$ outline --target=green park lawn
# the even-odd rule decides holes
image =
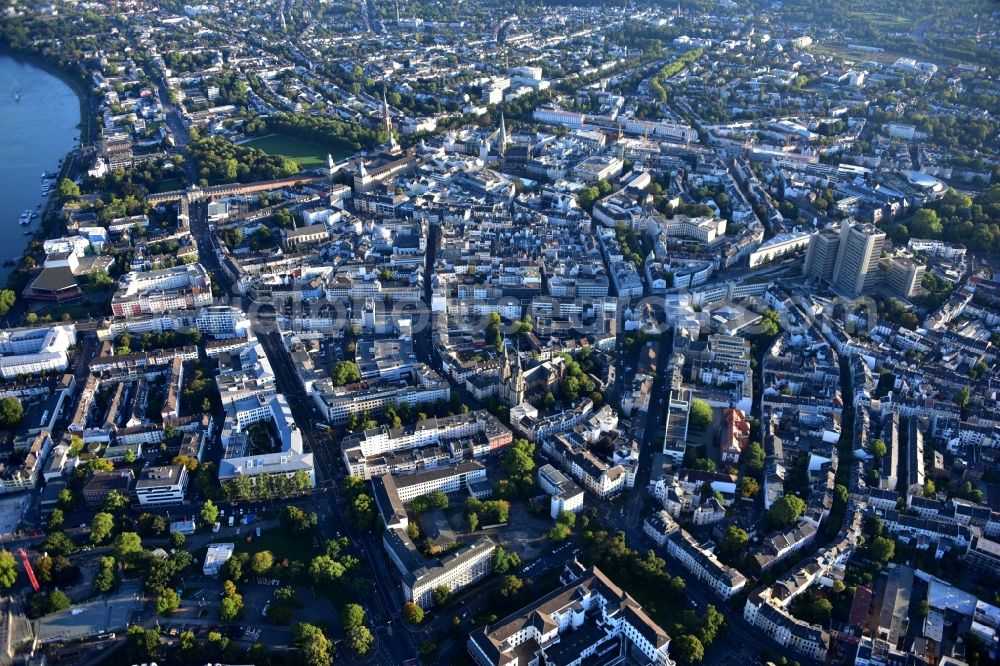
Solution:
[[[327,153],[331,154],[336,161],[348,155],[344,151],[335,149],[328,149],[319,144],[288,136],[275,134],[254,139],[244,144],[249,147],[256,148],[273,155],[280,155],[296,162],[303,169],[312,169],[324,167],[327,161]]]
[[[184,183],[181,178],[175,177],[161,180],[157,182],[154,188],[155,193],[167,192],[182,189],[184,188]]]
[[[263,530],[261,537],[255,537],[255,524],[244,526],[244,534],[236,541],[236,552],[246,552],[252,555],[258,552],[266,550],[271,551],[277,562],[287,558],[291,561],[300,561],[308,564],[315,555],[320,554],[312,547],[312,537],[293,537],[285,533],[283,529],[279,527]],[[246,543],[246,536],[253,536],[250,543]]]

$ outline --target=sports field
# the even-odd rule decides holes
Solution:
[[[338,161],[349,155],[342,150],[328,149],[318,144],[285,135],[274,134],[254,139],[242,145],[257,148],[271,154],[284,156],[296,162],[303,169],[313,169],[326,166],[328,152]]]

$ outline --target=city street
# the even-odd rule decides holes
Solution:
[[[338,480],[344,478],[335,443],[329,432],[315,427],[322,418],[311,399],[307,396],[296,373],[290,356],[274,323],[273,310],[266,306],[257,308],[258,317],[255,322],[258,338],[274,369],[279,391],[286,397],[308,450],[313,452],[316,461],[317,489],[313,495],[313,507],[324,519],[319,522],[323,539],[333,539],[338,532],[347,535],[353,547],[358,549],[370,568],[375,592],[371,603],[365,604],[371,629],[377,637],[377,664],[395,665],[416,657],[416,639],[405,632],[406,640],[393,639],[400,634],[392,628],[401,626],[401,597],[392,574],[388,571],[380,542],[371,535],[355,533],[344,518],[341,496],[338,491]],[[252,305],[238,291],[219,263],[216,242],[209,228],[205,205],[191,206],[191,231],[198,242],[203,263],[228,298],[245,309]]]

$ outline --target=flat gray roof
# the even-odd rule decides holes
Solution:
[[[124,631],[128,626],[132,613],[142,609],[141,594],[137,586],[132,589],[104,599],[99,599],[74,606],[67,610],[51,614],[34,621],[34,633],[39,643],[65,642],[92,637],[102,633]]]
[[[474,461],[464,461],[457,464],[430,468],[410,474],[393,477],[394,482],[396,487],[407,487],[436,480],[445,479],[463,474],[484,470],[485,466],[481,462]]]

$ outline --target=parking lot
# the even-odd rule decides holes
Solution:
[[[0,500],[0,536],[4,536],[12,534],[16,532],[22,516],[28,507],[32,499],[30,494],[25,493],[21,495]]]
[[[561,567],[573,557],[577,556],[580,552],[580,548],[576,546],[573,542],[567,542],[555,548],[550,552],[534,561],[524,565],[518,570],[518,574],[523,577],[536,578],[544,573],[557,567]]]

